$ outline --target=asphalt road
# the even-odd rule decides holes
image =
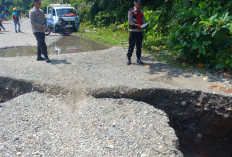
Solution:
[[[3,26],[4,26],[6,30],[4,32],[3,28],[2,31],[0,33],[0,48],[14,47],[21,46],[36,46],[37,44],[36,40],[32,32],[30,21],[29,19],[23,19],[20,21],[21,27],[21,31],[23,32],[15,33],[15,31],[14,24],[12,20],[3,22]],[[62,35],[56,34],[52,34],[52,35],[45,39],[48,46],[52,44],[55,40],[56,41],[62,37]]]

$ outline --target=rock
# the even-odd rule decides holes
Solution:
[[[228,118],[231,116],[228,114],[224,114],[223,117],[227,119]]]
[[[207,73],[206,76],[210,79],[214,78],[213,77],[213,75],[209,73]]]
[[[16,137],[12,138],[12,141],[14,142],[19,140],[19,137]]]
[[[219,81],[222,81],[224,77],[223,75],[220,75],[218,78]]]
[[[16,154],[17,156],[21,156],[22,154],[22,152],[17,152]]]
[[[33,153],[36,155],[41,155],[39,151],[37,151]]]
[[[145,153],[143,153],[142,152],[141,157],[148,157],[149,155]]]
[[[182,101],[181,104],[182,106],[186,106],[187,105],[186,101]]]
[[[115,127],[116,127],[116,123],[113,123],[112,126]]]
[[[198,133],[197,136],[197,138],[202,138],[202,134],[200,133]]]
[[[202,80],[207,81],[209,78],[207,76],[202,78],[204,79]]]

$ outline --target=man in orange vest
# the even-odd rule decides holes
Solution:
[[[134,46],[136,45],[137,49],[136,56],[137,54],[137,63],[140,64],[144,64],[141,59],[141,53],[143,37],[143,32],[142,25],[146,23],[145,22],[143,12],[141,9],[141,0],[134,0],[134,7],[129,10],[128,15],[128,19],[130,31],[129,40],[129,46],[127,56],[128,58],[127,65],[129,65],[131,64],[131,60],[132,54],[134,50]]]

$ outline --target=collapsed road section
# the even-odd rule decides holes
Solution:
[[[108,98],[119,99],[124,98],[131,99],[137,101],[142,101],[147,103],[155,107],[164,111],[168,116],[170,120],[169,125],[175,129],[175,132],[179,140],[180,148],[181,152],[186,156],[190,157],[195,156],[206,157],[204,156],[216,157],[220,156],[227,157],[232,157],[232,101],[231,97],[227,97],[219,95],[204,93],[199,91],[181,90],[155,89],[129,89],[125,87],[121,87],[119,88],[103,89],[92,92],[92,95],[97,98]]]
[[[172,142],[168,142],[164,145],[160,144],[160,148],[166,151],[166,156],[176,154],[175,156],[183,156],[178,151],[172,149],[177,148],[182,152],[184,156],[208,156],[215,157],[220,156],[227,157],[231,157],[232,153],[232,101],[231,97],[200,92],[201,91],[180,90],[158,89],[132,89],[125,87],[117,87],[111,88],[93,90],[89,89],[86,90],[87,95],[85,99],[90,99],[93,100],[92,96],[96,98],[100,101],[107,101],[116,99],[115,103],[125,107],[131,104],[130,100],[134,102],[144,102],[137,106],[139,110],[133,113],[135,117],[126,115],[131,112],[131,108],[117,111],[120,113],[114,113],[115,106],[111,109],[107,110],[110,106],[98,106],[98,110],[102,110],[102,121],[103,123],[107,121],[105,115],[111,115],[110,120],[115,121],[111,124],[115,129],[117,125],[121,126],[118,129],[125,130],[124,126],[116,123],[123,123],[118,121],[121,119],[113,115],[121,114],[126,119],[128,124],[138,115],[146,116],[138,112],[143,112],[143,105],[146,109],[146,104],[150,104],[151,108],[145,113],[148,114],[147,121],[151,124],[145,125],[144,122],[136,124],[140,131],[145,132],[153,128],[155,133],[157,130],[155,122],[150,121],[148,117],[152,117],[162,126],[162,118],[156,117],[155,114],[158,114],[157,109],[166,113],[169,119],[166,123],[173,128],[178,139],[177,141],[174,140],[172,131],[168,131],[170,135],[164,133],[157,136],[165,136],[166,141],[174,141]],[[67,99],[73,99],[78,96],[79,92],[69,91],[69,89],[62,89],[58,87],[49,87],[46,85],[41,86],[30,82],[0,77],[0,102],[5,102],[18,96],[36,91],[40,93],[45,93],[53,95],[65,94]],[[103,129],[98,127],[92,131],[96,133],[96,135],[103,139],[103,131],[99,135],[94,131]],[[96,103],[93,103],[89,100],[88,105],[83,108],[92,108],[89,106],[100,105]],[[147,137],[141,137],[137,133],[135,138],[142,139]],[[82,126],[86,126],[89,118],[86,117],[85,122]],[[153,138],[156,134],[147,134],[146,135]],[[95,111],[95,110],[86,111],[87,112],[91,112],[92,117]],[[154,137],[154,146],[158,147],[157,144]],[[136,121],[140,121],[141,117],[137,117]],[[104,127],[109,127],[105,124],[100,124]],[[169,143],[175,148],[170,148],[170,145],[166,144]],[[132,131],[137,130],[129,127],[128,130],[132,129]],[[118,146],[117,149],[123,149],[122,147]],[[115,148],[111,143],[111,149]],[[131,142],[132,146],[137,143]],[[161,156],[165,154],[164,152],[160,153]],[[153,148],[151,140],[150,147]],[[72,96],[68,95],[72,92]],[[120,132],[120,134],[124,134],[124,132]],[[66,102],[73,102],[70,100]],[[134,118],[130,120],[127,118]],[[168,148],[162,148],[166,146]],[[114,136],[113,134],[109,136]]]

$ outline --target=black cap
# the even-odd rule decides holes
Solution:
[[[134,0],[135,3],[137,3],[141,4],[142,3],[141,0]]]
[[[34,2],[42,3],[41,2],[41,0],[34,0]]]

